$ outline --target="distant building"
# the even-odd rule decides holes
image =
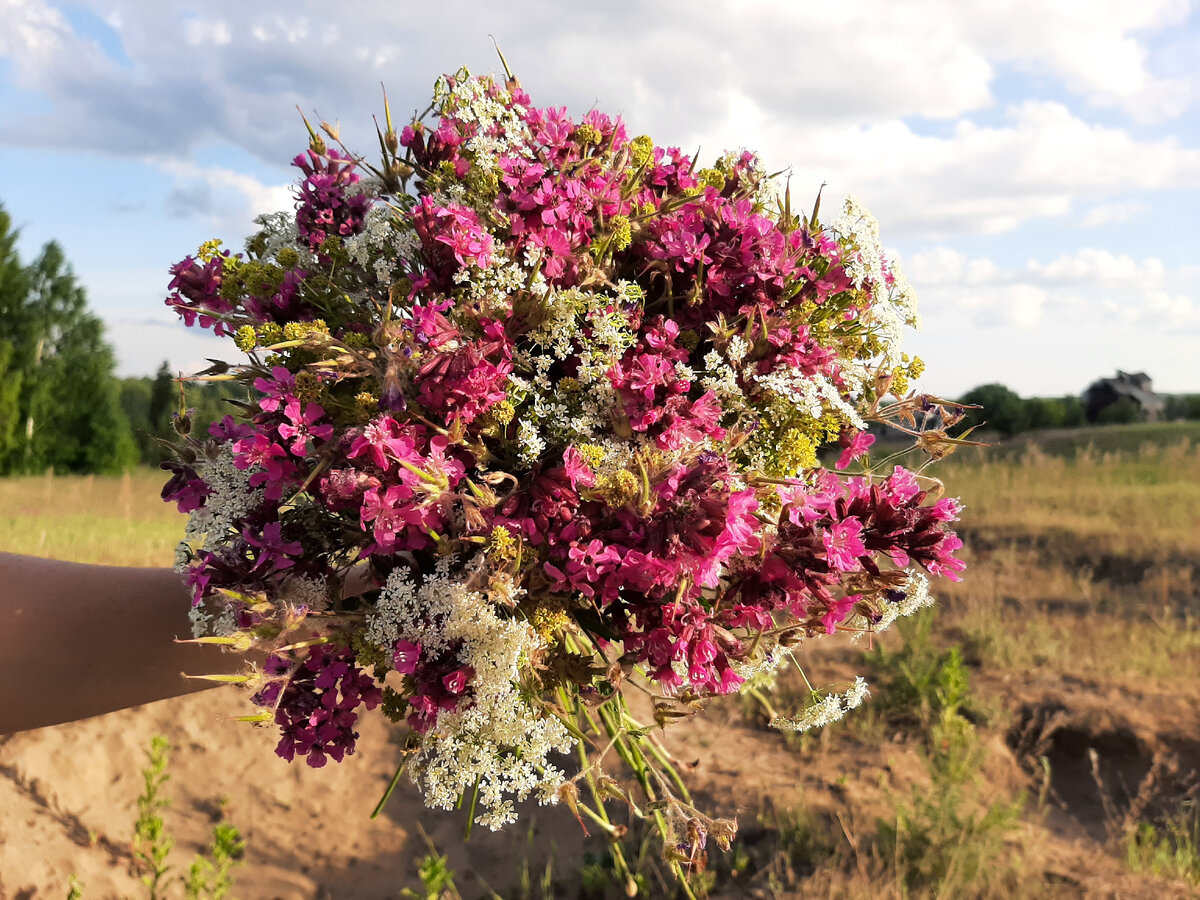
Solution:
[[[1098,420],[1102,410],[1115,404],[1126,398],[1137,406],[1142,420],[1155,421],[1163,418],[1166,404],[1164,399],[1153,391],[1151,378],[1144,373],[1127,373],[1118,370],[1115,378],[1104,378],[1095,382],[1084,391],[1082,398],[1088,420],[1094,422]]]

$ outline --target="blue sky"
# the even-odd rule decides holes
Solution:
[[[399,117],[425,107],[434,77],[464,64],[476,71],[494,71],[493,34],[536,104],[620,113],[633,131],[701,152],[702,161],[739,146],[758,150],[772,168],[791,167],[793,194],[807,201],[825,181],[827,205],[848,191],[872,209],[921,298],[924,326],[909,344],[929,362],[923,388],[949,396],[997,380],[1027,395],[1078,393],[1093,379],[1118,369],[1147,371],[1162,391],[1200,391],[1200,15],[1193,0],[1019,0],[982,4],[916,0],[852,0],[820,5],[762,0],[613,0],[604,4],[535,0],[489,3],[387,4],[207,0],[203,5],[145,0],[0,0],[0,199],[21,229],[27,258],[50,238],[61,242],[109,331],[123,374],[150,374],[166,358],[177,370],[192,371],[225,346],[182,328],[163,305],[168,267],[212,236],[239,247],[256,213],[291,207],[289,161],[306,143],[297,109],[340,123],[348,146],[370,153],[382,82]]]

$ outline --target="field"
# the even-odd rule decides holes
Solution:
[[[755,699],[728,699],[667,733],[666,745],[687,767],[700,806],[739,816],[740,837],[726,854],[710,846],[710,868],[694,878],[694,893],[714,897],[1188,897],[1200,893],[1200,779],[1200,428],[1168,424],[1046,434],[949,459],[936,472],[965,503],[966,580],[941,592],[936,610],[877,642],[803,652],[800,660],[813,683],[843,682],[857,672],[873,683],[874,697],[850,719],[810,737],[788,737],[766,727],[767,709],[794,710],[803,684],[793,671]],[[66,897],[70,875],[77,875],[85,897],[141,896],[130,849],[145,750],[156,733],[171,741],[168,823],[177,839],[176,867],[184,870],[217,818],[228,815],[249,841],[233,894],[242,897],[383,898],[409,888],[417,897],[438,897],[437,873],[453,874],[452,898],[624,897],[597,838],[584,839],[567,810],[532,808],[513,832],[462,839],[460,817],[427,812],[403,785],[381,818],[368,816],[392,772],[396,751],[379,721],[367,721],[356,757],[319,771],[287,766],[273,756],[271,736],[229,720],[243,711],[237,692],[221,689],[0,740],[0,897]],[[183,520],[158,500],[159,473],[143,472],[117,479],[41,477],[0,481],[0,549],[93,562],[167,566]],[[648,897],[670,896],[651,847],[634,821],[625,840]]]

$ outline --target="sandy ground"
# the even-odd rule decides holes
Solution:
[[[406,777],[384,814],[373,821],[369,815],[392,773],[397,753],[383,718],[372,715],[363,720],[358,752],[344,763],[319,769],[286,764],[274,755],[272,732],[229,720],[243,710],[236,690],[222,688],[65,725],[0,738],[0,898],[65,897],[72,873],[84,884],[86,898],[145,896],[131,868],[130,845],[145,749],[154,734],[165,734],[173,748],[165,794],[175,802],[166,819],[177,840],[173,863],[184,870],[223,806],[250,844],[233,893],[242,898],[394,898],[404,886],[417,888],[416,865],[426,851],[419,821],[458,874],[458,886],[468,900],[491,890],[512,897],[522,864],[538,875],[552,854],[556,872],[576,872],[585,854],[604,852],[597,842],[585,844],[575,820],[565,808],[526,808],[522,822],[499,835],[476,829],[468,843],[462,840],[463,815],[426,811]],[[1048,700],[1058,739],[1043,725],[1027,729],[1056,760],[1054,794],[1042,814],[1028,817],[1021,839],[1031,867],[1044,873],[1047,896],[1152,898],[1190,896],[1179,886],[1133,878],[1102,850],[1101,800],[1087,776],[1086,745],[1101,748],[1100,764],[1116,779],[1142,778],[1156,751],[1173,745],[1152,733],[1163,716],[1171,717],[1184,765],[1191,765],[1197,724],[1196,707],[1189,699],[1154,696],[1103,697],[1088,685],[1040,685],[1018,682],[1007,686],[1014,726]],[[736,701],[727,701],[668,732],[668,746],[680,760],[695,764],[688,777],[701,804],[723,814],[738,814],[745,829],[767,803],[782,808],[797,802],[846,812],[842,826],[849,835],[868,828],[921,774],[915,748],[898,735],[872,747],[844,735],[803,751],[743,717]],[[1003,729],[991,729],[984,780],[1005,793],[1037,787]],[[719,896],[772,897],[758,884]]]

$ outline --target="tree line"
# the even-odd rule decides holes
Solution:
[[[1002,384],[993,383],[976,387],[964,394],[958,401],[979,408],[969,409],[963,421],[963,427],[981,426],[1005,435],[1012,435],[1039,429],[1080,427],[1091,424],[1127,424],[1139,421],[1144,417],[1141,408],[1131,398],[1122,398],[1098,411],[1094,422],[1089,420],[1083,401],[1077,396],[1023,398]],[[1200,418],[1200,394],[1162,395],[1165,405],[1162,418],[1168,421]]]
[[[167,457],[160,441],[171,436],[173,415],[181,409],[179,387],[165,361],[155,377],[117,379],[115,357],[104,337],[103,321],[88,309],[85,289],[78,282],[60,246],[51,240],[28,264],[21,260],[17,248],[19,233],[13,229],[10,215],[0,206],[0,476],[39,472],[118,473],[138,464],[157,464]],[[194,419],[198,428],[228,412],[222,388],[214,385],[188,385],[186,404],[197,409]]]

